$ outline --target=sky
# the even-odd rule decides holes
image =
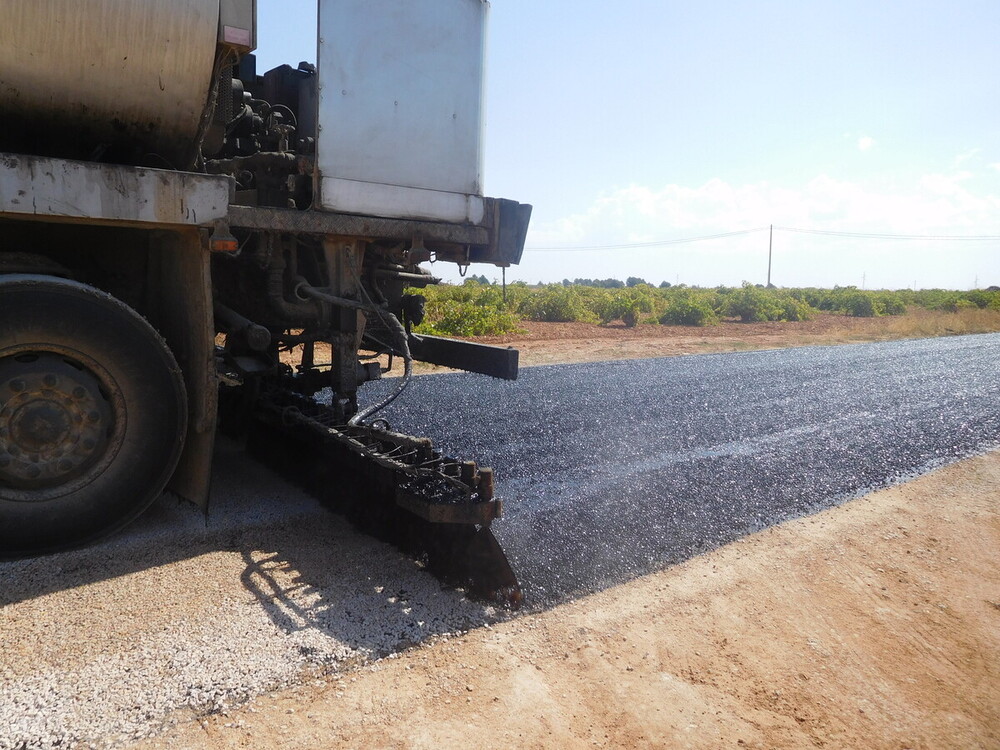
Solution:
[[[486,90],[485,193],[535,206],[521,265],[507,269],[506,281],[551,282],[579,278],[640,277],[650,282],[710,286],[766,282],[770,244],[771,282],[778,286],[966,289],[1000,284],[1000,4],[994,0],[754,0],[617,0],[494,0],[490,7]],[[258,0],[258,69],[315,58],[315,2],[311,0]],[[452,265],[438,262],[430,270],[449,281],[460,280]],[[500,269],[474,265],[469,273],[500,279]],[[986,237],[981,241],[925,238]]]

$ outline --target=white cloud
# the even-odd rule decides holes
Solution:
[[[863,136],[858,139],[857,146],[859,150],[863,151],[867,151],[871,149],[875,144],[874,138],[867,136]]]
[[[966,185],[973,176],[968,170],[942,174],[926,174],[910,185],[886,186],[839,180],[822,174],[799,188],[778,187],[765,182],[739,186],[715,178],[696,188],[673,184],[658,189],[638,184],[618,189],[602,194],[586,211],[547,222],[537,220],[532,226],[529,245],[549,247],[642,242],[741,230],[774,224],[833,231],[908,234],[1000,234],[1000,196],[975,194]]]
[[[977,147],[956,155],[953,161],[953,165],[957,167],[975,158],[981,153],[982,149]]]
[[[945,195],[956,196],[965,191],[959,183],[969,180],[973,176],[971,172],[966,171],[962,171],[951,174],[931,174],[925,175],[919,180],[919,185],[926,193],[938,195]]]
[[[673,282],[678,275],[689,283],[712,285],[758,278],[761,252],[767,253],[767,232],[687,244],[663,245],[648,249],[608,249],[591,252],[537,253],[530,248],[614,246],[711,235],[774,226],[824,231],[904,235],[1000,235],[1000,195],[976,193],[971,172],[960,171],[928,175],[908,184],[891,185],[845,181],[822,175],[797,188],[781,187],[764,182],[737,186],[716,178],[696,188],[674,184],[656,188],[637,184],[609,191],[580,213],[546,221],[544,205],[539,205],[528,238],[523,274],[529,280],[633,275]],[[996,243],[896,241],[866,240],[775,231],[775,246],[796,259],[797,267],[783,259],[780,285],[860,284],[864,272],[869,286],[937,286],[970,287],[976,275],[1000,284],[1000,256],[994,250]]]

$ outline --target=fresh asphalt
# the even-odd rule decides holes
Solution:
[[[1000,444],[1000,333],[913,341],[526,368],[512,384],[464,373],[416,377],[403,397],[384,413],[396,430],[432,437],[444,451],[496,469],[498,494],[505,499],[505,515],[493,528],[521,580],[529,605],[543,606],[647,573],[773,524],[825,508]]]

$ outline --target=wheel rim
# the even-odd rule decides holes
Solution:
[[[182,448],[188,421],[183,374],[166,342],[139,313],[103,291],[79,283],[40,275],[0,275],[0,431],[0,520],[0,559],[53,552],[78,546],[110,534],[136,517],[156,499],[175,470]]]
[[[43,500],[71,491],[100,473],[114,454],[118,421],[109,391],[95,374],[73,358],[55,352],[29,351],[0,359],[0,485],[9,486],[11,499],[31,502]]]

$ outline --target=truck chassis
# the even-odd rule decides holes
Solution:
[[[232,204],[237,193],[233,177],[0,153],[0,517],[0,557],[42,554],[89,543],[122,527],[145,509],[165,488],[208,508],[212,448],[220,414],[224,430],[247,441],[253,455],[329,502],[365,530],[397,544],[426,563],[429,570],[479,596],[515,606],[521,600],[517,582],[489,526],[501,513],[489,470],[438,454],[428,440],[395,434],[368,409],[358,411],[357,390],[365,381],[381,378],[380,365],[357,357],[387,354],[404,358],[408,377],[413,357],[501,377],[516,378],[517,351],[415,335],[409,328],[420,317],[419,298],[402,294],[405,288],[435,281],[417,265],[433,255],[505,264],[519,254],[531,207],[486,199],[492,221],[466,225]],[[316,362],[314,346],[319,340],[331,344],[332,362]],[[326,387],[334,394],[328,406],[310,397]]]

